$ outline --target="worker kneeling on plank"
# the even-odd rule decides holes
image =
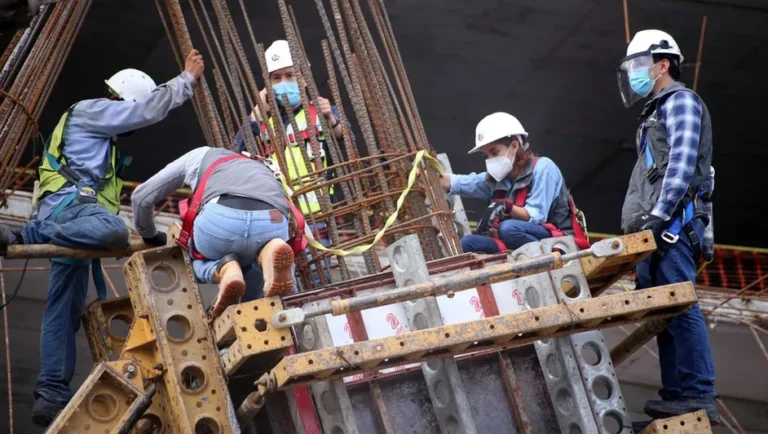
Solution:
[[[688,281],[695,283],[698,262],[703,255],[709,261],[713,253],[711,232],[705,237],[705,228],[709,223],[710,198],[714,185],[714,171],[711,167],[712,153],[711,119],[706,106],[699,96],[678,81],[683,58],[680,48],[670,34],[657,30],[644,30],[635,35],[617,69],[620,92],[625,106],[629,107],[642,98],[650,97],[642,111],[636,142],[638,158],[631,176],[622,212],[622,227],[626,233],[652,229],[659,249],[636,267],[638,289]],[[715,373],[705,320],[697,303],[685,313],[672,319],[667,329],[657,336],[662,381],[661,400],[647,401],[644,412],[655,418],[665,418],[704,409],[714,425],[721,420],[716,406]]]
[[[200,147],[189,152],[171,163],[136,189],[131,197],[137,230],[144,239],[159,239],[158,244],[165,244],[165,234],[157,231],[153,219],[155,205],[185,185],[195,190],[188,207],[180,206],[183,223],[179,242],[190,249],[195,276],[202,283],[219,283],[219,293],[209,311],[212,318],[219,316],[228,306],[262,297],[289,294],[294,289],[292,247],[285,243],[289,238],[289,218],[292,208],[280,183],[264,162],[221,148]]]
[[[497,253],[516,249],[527,243],[555,236],[573,235],[578,246],[585,249],[589,246],[583,224],[583,215],[576,209],[567,189],[561,171],[550,158],[536,157],[530,149],[527,133],[518,119],[508,113],[498,112],[487,116],[476,125],[476,145],[468,154],[479,152],[485,153],[487,172],[464,175],[444,175],[441,179],[441,185],[451,194],[491,201],[477,227],[477,234],[466,235],[460,240],[464,252]]]
[[[192,97],[193,88],[205,68],[202,57],[195,49],[186,57],[185,70],[179,76],[158,87],[146,73],[133,69],[122,70],[107,80],[107,98],[84,100],[73,105],[65,113],[46,144],[43,159],[39,169],[40,195],[36,219],[28,223],[18,232],[0,224],[0,249],[4,250],[11,244],[51,244],[64,247],[106,250],[118,250],[128,247],[129,233],[124,221],[118,216],[123,183],[120,175],[131,159],[121,156],[116,139],[127,136],[135,130],[159,122],[165,118],[170,110],[179,106]],[[49,282],[49,290],[41,328],[41,371],[38,377],[32,419],[39,426],[48,426],[73,395],[69,385],[74,372],[76,356],[75,334],[80,325],[80,316],[84,309],[89,279],[88,271],[91,264],[98,297],[104,300],[106,292],[100,260],[57,258],[52,260]]]
[[[317,108],[312,104],[308,110],[304,110],[301,101],[301,93],[294,64],[287,40],[276,40],[265,52],[268,73],[280,114],[272,115],[266,122],[262,121],[260,112],[256,106],[250,116],[250,125],[252,132],[271,148],[269,152],[271,160],[277,161],[275,150],[270,143],[267,125],[272,127],[276,119],[280,120],[286,132],[286,145],[283,156],[287,167],[286,179],[291,183],[291,188],[295,190],[300,188],[300,179],[304,182],[309,182],[307,175],[321,168],[316,168],[310,142],[309,126],[314,126],[317,138],[321,146],[321,157],[323,169],[335,163],[330,158],[326,136],[317,112],[324,117],[337,140],[343,141],[343,133],[338,110],[326,98],[317,97]],[[298,200],[302,213],[306,216],[322,211],[317,191],[302,195]],[[325,222],[318,222],[316,227],[310,225],[310,230],[318,235],[316,239],[327,247],[330,245]],[[335,189],[332,185],[329,190],[331,203],[340,198],[341,189]],[[246,150],[242,134],[238,133],[236,137],[237,145],[241,152]],[[288,113],[289,110],[293,112],[296,124],[300,131],[294,133]],[[313,285],[319,285],[320,280],[313,264],[311,276]],[[260,91],[259,96],[270,110],[272,105],[267,104],[266,87]],[[326,260],[323,267],[326,280],[330,282],[329,265]],[[335,176],[335,172],[329,170],[325,179],[330,180]],[[284,106],[283,95],[287,96],[289,107]],[[311,164],[308,168],[301,152],[306,152],[306,160]]]

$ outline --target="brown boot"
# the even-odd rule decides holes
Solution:
[[[292,268],[294,256],[291,247],[281,239],[273,239],[264,246],[259,254],[259,262],[263,272],[264,284],[264,295],[267,297],[289,295],[293,290],[293,279]]]
[[[214,276],[219,285],[219,291],[216,299],[212,306],[211,312],[212,318],[218,317],[230,306],[239,303],[241,298],[245,292],[245,284],[242,271],[234,255],[226,255],[220,262]]]

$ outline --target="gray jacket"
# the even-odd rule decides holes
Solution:
[[[191,151],[174,161],[148,180],[137,187],[133,193],[131,199],[136,229],[141,236],[147,238],[153,237],[157,232],[154,222],[154,206],[185,185],[194,190],[197,186],[199,179],[213,162],[226,155],[236,155],[233,151],[221,148],[201,147]],[[249,159],[238,159],[224,163],[217,167],[208,180],[203,197],[203,204],[216,197],[226,194],[260,200],[273,206],[286,216],[290,216],[287,202],[284,190],[269,168],[260,161]]]

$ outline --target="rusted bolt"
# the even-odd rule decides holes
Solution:
[[[449,299],[452,298],[454,298],[455,294],[456,293],[452,290],[449,290],[446,295]]]
[[[279,322],[283,322],[286,321],[287,317],[285,313],[280,313],[278,316],[278,320]]]
[[[611,247],[614,249],[618,249],[620,246],[620,244],[618,240],[614,240],[611,244]]]
[[[128,364],[124,366],[124,372],[128,378],[133,378],[136,374],[137,370],[135,366],[132,364]]]

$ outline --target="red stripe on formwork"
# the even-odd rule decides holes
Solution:
[[[314,403],[308,387],[304,386],[295,386],[292,390],[301,422],[306,434],[323,434]],[[293,346],[287,350],[287,355],[295,354],[297,353],[296,348]]]
[[[492,288],[489,284],[478,285],[476,289],[480,300],[484,316],[486,317],[499,316],[499,311]],[[472,270],[484,268],[484,263],[470,267]]]
[[[362,316],[361,312],[353,312],[346,315],[350,328],[350,332],[352,339],[356,342],[366,341],[369,340]]]
[[[760,257],[758,253],[757,252],[753,252],[753,254],[755,262],[755,266],[757,274],[757,279],[762,279],[763,275],[761,266]],[[765,282],[761,280],[760,284],[760,290],[766,289],[765,288]]]

